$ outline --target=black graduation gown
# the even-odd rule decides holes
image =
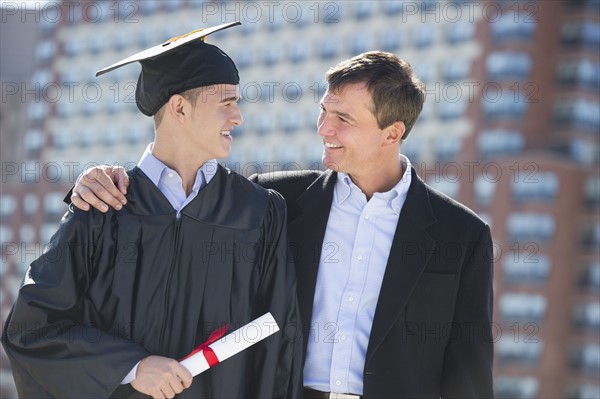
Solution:
[[[95,210],[84,212],[71,206],[43,255],[31,264],[2,334],[2,342],[10,360],[19,395],[23,398],[78,398],[143,397],[129,385],[119,385],[125,376],[140,359],[152,354],[179,359],[206,340],[214,330],[229,322],[230,332],[270,310],[281,328],[280,332],[195,377],[192,386],[177,397],[196,398],[263,398],[296,396],[301,384],[301,331],[297,307],[294,270],[287,258],[285,203],[279,193],[259,187],[237,174],[220,166],[214,178],[182,211],[179,221],[169,202],[140,169],[129,171],[128,204],[120,211],[103,214]]]

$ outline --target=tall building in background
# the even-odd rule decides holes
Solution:
[[[153,135],[153,120],[140,114],[133,99],[139,68],[135,63],[95,79],[95,71],[127,56],[197,28],[240,19],[243,26],[217,33],[210,37],[235,60],[240,70],[244,125],[235,129],[232,156],[222,163],[243,174],[321,166],[322,143],[315,131],[320,99],[325,90],[324,72],[338,61],[372,49],[391,51],[410,62],[427,85],[427,99],[423,113],[402,149],[420,173],[434,187],[470,206],[491,224],[495,245],[495,321],[492,338],[496,344],[495,389],[498,398],[563,397],[577,399],[600,397],[600,146],[600,21],[598,0],[560,1],[470,1],[210,2],[184,1],[112,1],[52,2],[39,7],[38,41],[34,47],[35,69],[29,84],[12,94],[13,87],[3,86],[3,99],[19,94],[27,100],[26,129],[15,147],[21,149],[16,162],[3,162],[0,201],[0,233],[2,244],[0,317],[5,320],[26,268],[44,249],[66,208],[61,199],[80,171],[101,162],[133,167]],[[6,356],[0,353],[0,397],[16,398]]]

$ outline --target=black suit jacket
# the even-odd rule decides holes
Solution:
[[[489,227],[469,209],[425,184],[413,170],[412,180],[396,229],[374,317],[364,370],[363,398],[485,398],[493,396],[492,383],[493,337],[491,332],[492,312],[492,241]],[[250,176],[251,180],[265,187],[277,190],[284,196],[288,209],[288,233],[290,249],[296,264],[299,303],[303,326],[305,350],[310,324],[320,255],[331,205],[337,174],[330,170],[322,171],[281,172]]]

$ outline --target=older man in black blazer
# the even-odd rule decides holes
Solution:
[[[305,343],[304,398],[487,398],[493,396],[492,381],[493,339],[491,331],[492,313],[492,241],[489,227],[469,209],[425,184],[418,176],[407,158],[400,154],[400,148],[421,112],[425,96],[424,87],[407,63],[390,53],[369,52],[344,61],[327,72],[328,89],[321,102],[318,130],[324,144],[323,161],[327,171],[281,172],[250,176],[250,180],[281,193],[287,202],[289,242],[296,266],[299,300]],[[125,198],[126,184],[121,171],[105,168],[99,173],[89,173],[90,179],[81,179],[72,196],[74,205],[85,208],[84,199],[98,208],[103,201],[115,206]],[[120,193],[109,179],[118,176]]]

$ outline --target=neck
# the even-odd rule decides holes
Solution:
[[[187,196],[191,193],[196,179],[197,172],[209,158],[203,156],[199,154],[190,154],[188,149],[183,146],[172,145],[175,140],[170,139],[162,140],[157,135],[152,152],[153,155],[167,166],[177,172],[181,178],[184,190]]]
[[[397,158],[394,163],[388,163],[388,165],[380,167],[374,171],[362,171],[357,174],[353,174],[349,175],[354,184],[360,188],[368,200],[372,197],[374,193],[378,192],[382,193],[390,190],[395,186],[396,186],[403,176],[406,168]]]

